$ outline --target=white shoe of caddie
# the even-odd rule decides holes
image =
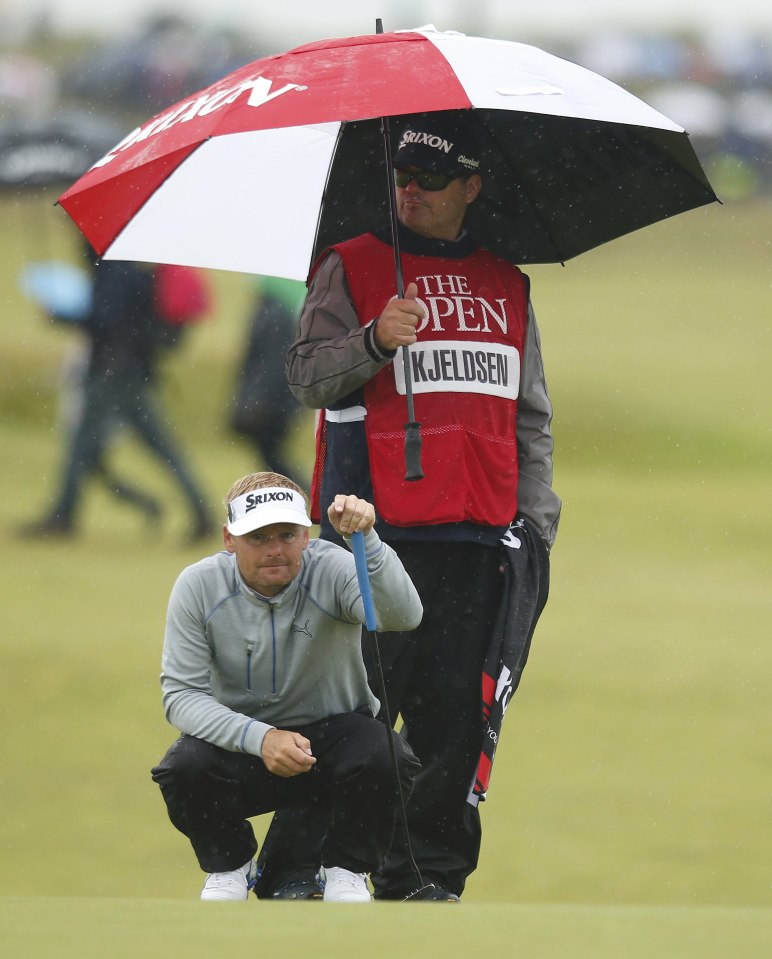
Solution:
[[[201,895],[201,900],[208,901],[244,901],[248,899],[249,892],[255,883],[257,872],[257,866],[255,860],[251,860],[236,870],[209,874],[205,882]]]
[[[340,867],[321,867],[320,878],[324,885],[323,900],[329,902],[371,902],[371,896],[367,886],[367,875],[363,873],[356,873]]]

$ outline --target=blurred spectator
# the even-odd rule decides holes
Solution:
[[[193,542],[210,535],[217,529],[204,504],[206,499],[157,407],[153,395],[153,381],[160,350],[179,339],[179,329],[168,330],[156,312],[154,300],[154,270],[145,265],[107,260],[94,267],[91,307],[80,325],[89,338],[87,361],[82,377],[82,391],[56,496],[50,510],[42,519],[27,524],[19,531],[26,536],[69,536],[76,531],[78,509],[87,480],[102,473],[102,480],[112,484],[113,492],[138,506],[152,519],[160,513],[155,502],[136,489],[116,480],[104,465],[104,455],[119,425],[131,426],[139,439],[167,466],[179,486],[192,518],[187,538]]]
[[[60,386],[57,407],[59,425],[66,433],[72,443],[85,413],[86,386],[90,363],[91,343],[89,338],[77,340],[66,353],[62,362]],[[93,465],[92,476],[112,495],[139,510],[151,523],[159,521],[162,516],[162,507],[158,500],[131,481],[118,475],[105,459],[110,441],[124,430],[124,424],[117,419],[110,423],[109,436],[101,455]]]
[[[287,351],[294,338],[297,320],[305,295],[305,285],[295,281],[265,277],[260,279],[250,321],[247,345],[238,377],[237,389],[231,416],[231,428],[251,443],[264,468],[289,477],[302,485],[304,480],[286,460],[286,447],[292,421],[298,415],[300,407],[288,387],[285,369]]]

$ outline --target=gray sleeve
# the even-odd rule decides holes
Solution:
[[[533,523],[549,547],[554,544],[561,510],[561,500],[552,489],[553,469],[553,439],[551,431],[552,407],[547,390],[542,359],[539,333],[533,309],[529,301],[528,312],[528,326],[522,362],[521,379],[516,428],[519,471],[518,494],[518,511]]]
[[[395,353],[379,351],[374,338],[374,320],[361,327],[351,299],[341,258],[334,250],[328,254],[314,275],[299,319],[297,337],[288,352],[287,375],[290,388],[297,399],[306,406],[317,409],[327,407],[360,388],[392,360]]]
[[[264,735],[273,727],[231,709],[217,701],[213,694],[211,683],[212,655],[206,634],[205,615],[196,598],[196,590],[191,588],[190,577],[183,572],[172,590],[168,610],[162,660],[161,684],[164,710],[168,722],[181,732],[207,741],[226,750],[249,753],[260,757]]]

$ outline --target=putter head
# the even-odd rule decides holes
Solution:
[[[432,883],[427,883],[409,894],[402,900],[402,902],[427,900],[431,898],[436,889],[435,885]]]

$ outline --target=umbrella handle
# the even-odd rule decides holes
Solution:
[[[376,621],[370,581],[367,566],[363,532],[353,532],[350,538],[351,547],[355,561],[358,582],[364,606],[366,628],[371,632],[376,632]]]
[[[411,420],[405,424],[405,477],[405,481],[414,481],[424,478],[421,462],[422,437],[420,433],[420,423]],[[409,357],[406,361],[406,367],[409,362]]]

